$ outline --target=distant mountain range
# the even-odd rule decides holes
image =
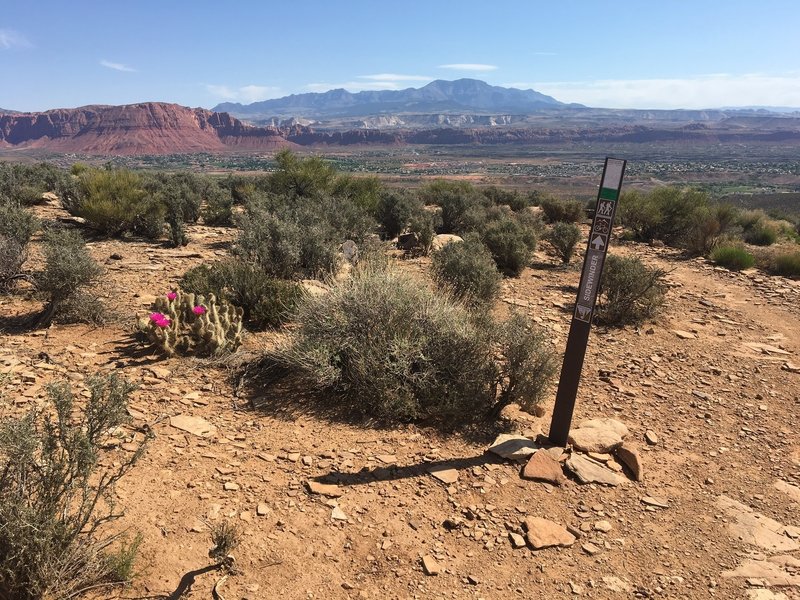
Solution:
[[[528,113],[543,109],[581,105],[567,105],[551,97],[532,90],[523,90],[493,86],[479,80],[463,78],[454,81],[436,80],[420,88],[410,88],[402,90],[365,91],[352,93],[340,88],[321,93],[295,94],[281,98],[252,103],[247,105],[236,103],[222,103],[211,109],[218,112],[226,112],[241,118],[289,117],[318,119],[336,117],[405,113],[442,113],[485,112],[493,114],[512,113]]]

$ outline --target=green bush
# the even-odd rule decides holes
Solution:
[[[268,277],[260,268],[242,261],[229,260],[208,265],[201,265],[188,270],[180,281],[180,287],[185,291],[206,296],[211,294],[243,309],[245,320],[258,328],[277,327],[286,321],[289,314],[302,294],[302,288],[296,283]]]
[[[435,205],[441,207],[441,224],[440,233],[450,233],[461,234],[473,229],[466,226],[465,217],[471,209],[480,208],[486,208],[491,203],[486,197],[476,191],[468,182],[456,182],[444,180],[438,180],[421,187],[418,193],[421,200],[427,205]]]
[[[138,540],[127,546],[120,534],[103,534],[104,526],[122,516],[115,508],[113,489],[118,480],[126,474],[144,451],[140,444],[134,453],[102,451],[125,440],[112,437],[126,435],[119,427],[127,421],[126,406],[133,386],[115,375],[88,379],[89,396],[84,410],[80,410],[67,383],[51,384],[48,388],[50,406],[33,409],[22,417],[5,419],[0,426],[0,597],[27,600],[46,598],[72,598],[89,589],[127,581]]]
[[[409,231],[417,236],[419,247],[422,254],[427,255],[431,248],[433,240],[436,234],[436,229],[440,226],[441,220],[439,213],[423,208],[424,209],[414,212],[410,218],[408,226]]]
[[[493,185],[482,189],[483,195],[491,201],[493,205],[500,206],[509,206],[513,212],[518,212],[530,206],[530,202],[528,198],[522,195],[517,190],[506,190]]]
[[[84,288],[94,282],[101,272],[100,268],[90,255],[80,234],[70,230],[50,230],[45,235],[44,243],[45,265],[43,272],[36,277],[38,291],[45,296],[46,307],[36,323],[40,326],[46,326],[55,318],[69,315],[81,319],[80,314],[75,315],[74,310],[83,306],[86,314],[97,314],[99,301],[82,298],[82,302],[76,303],[75,299],[84,292]]]
[[[431,264],[434,280],[442,286],[451,290],[455,296],[463,300],[471,307],[490,307],[499,294],[501,278],[491,254],[476,234],[470,234],[461,242],[452,242],[433,254]]]
[[[406,229],[415,213],[423,209],[422,204],[417,198],[404,190],[392,190],[382,192],[379,199],[377,209],[377,219],[383,230],[385,237],[389,239],[396,237]]]
[[[31,212],[20,205],[17,202],[0,197],[0,236],[13,240],[23,247],[27,245],[31,237],[39,229],[39,221]]]
[[[515,219],[509,218],[504,218],[488,222],[481,233],[481,239],[489,250],[499,270],[505,275],[515,277],[529,264],[532,253],[531,245],[536,243],[535,237]]]
[[[4,291],[8,289],[14,279],[20,274],[22,266],[27,258],[26,249],[15,240],[0,233],[0,291]]]
[[[755,263],[755,259],[753,255],[746,251],[746,249],[740,245],[729,245],[718,245],[712,252],[710,256],[712,261],[731,270],[741,270],[751,268]]]
[[[639,324],[657,315],[663,306],[666,289],[664,279],[665,271],[646,267],[639,258],[610,255],[606,259],[605,267],[600,284],[600,300],[597,313],[599,320],[609,325]]]
[[[540,205],[544,213],[547,222],[552,223],[560,222],[577,223],[585,219],[586,217],[585,207],[581,202],[568,200],[563,200],[551,197],[542,199]]]
[[[771,261],[770,270],[775,274],[791,278],[800,278],[800,251],[793,251],[776,254]]]
[[[568,264],[573,256],[576,247],[581,238],[581,232],[579,227],[575,223],[555,222],[547,235],[547,240],[555,250],[558,256],[564,264]]]
[[[330,225],[318,220],[300,220],[295,213],[285,212],[280,216],[255,203],[250,203],[239,224],[240,233],[234,251],[242,258],[257,265],[268,275],[283,279],[320,277],[332,272],[338,267],[339,256],[337,251],[336,234]]]
[[[370,416],[393,420],[434,419],[449,426],[456,421],[484,418],[499,411],[501,403],[511,398],[522,403],[535,402],[549,382],[546,376],[520,384],[529,374],[520,372],[519,365],[547,363],[551,354],[538,338],[528,337],[525,351],[507,347],[506,338],[498,336],[499,327],[488,319],[474,319],[464,306],[445,293],[434,291],[413,277],[392,270],[369,267],[356,269],[350,277],[336,283],[329,293],[319,296],[305,296],[297,308],[298,327],[288,345],[275,351],[270,358],[304,376],[311,385],[328,396],[348,403],[348,408]],[[520,361],[508,362],[500,357],[501,367],[495,361],[495,355],[521,357]],[[536,378],[540,371],[529,375]]]
[[[75,214],[86,219],[95,228],[106,235],[117,236],[143,229],[151,234],[154,230],[150,213],[155,205],[143,187],[143,183],[140,177],[131,171],[123,169],[108,170],[104,169],[89,169],[80,176],[78,193],[80,198],[75,204]],[[162,228],[164,220],[164,210],[162,207],[159,221]]]
[[[757,222],[744,229],[742,236],[745,242],[755,245],[762,246],[769,246],[775,243],[778,237],[778,230],[764,219],[759,219]]]
[[[233,197],[230,191],[222,188],[215,184],[211,184],[207,188],[204,193],[206,205],[202,212],[203,220],[205,224],[213,226],[233,226]]]

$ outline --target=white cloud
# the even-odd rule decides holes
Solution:
[[[99,64],[104,67],[114,70],[124,72],[136,72],[136,69],[128,66],[121,63],[117,63],[105,60],[101,60]]]
[[[247,103],[251,103],[277,97],[281,88],[270,86],[252,85],[248,85],[235,88],[225,85],[221,85],[207,84],[205,87],[212,95],[227,101]]]
[[[0,29],[0,48],[4,49],[19,48],[29,48],[33,46],[28,39],[22,34],[16,31],[8,29]]]
[[[740,75],[724,74],[712,74],[687,78],[619,80],[615,79],[578,82],[548,82],[507,84],[514,87],[530,87],[542,93],[550,95],[563,102],[575,102],[595,107],[670,109],[680,108],[695,109],[737,106],[781,106],[800,107],[800,72],[781,75],[747,74]]]
[[[452,64],[447,64],[439,65],[439,68],[449,69],[463,71],[471,71],[482,72],[493,71],[499,69],[496,65],[473,63],[456,63]]]
[[[429,81],[435,79],[429,76],[407,75],[400,74],[384,73],[385,74],[363,75],[357,76],[358,79],[363,79],[388,82],[391,81]]]

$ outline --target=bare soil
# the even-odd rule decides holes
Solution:
[[[667,312],[654,323],[638,328],[592,330],[574,419],[613,417],[626,423],[644,464],[644,480],[617,487],[582,485],[571,479],[561,488],[520,479],[519,466],[485,452],[498,428],[446,434],[415,426],[381,427],[335,411],[320,411],[300,390],[254,382],[238,387],[234,369],[223,364],[183,358],[164,359],[152,354],[133,337],[134,316],[145,313],[154,296],[167,292],[187,268],[225,256],[233,230],[189,226],[190,246],[176,250],[148,241],[91,240],[91,254],[107,269],[97,292],[118,317],[106,326],[56,325],[42,332],[19,329],[19,318],[42,308],[23,292],[0,298],[0,373],[7,374],[0,397],[0,417],[18,414],[45,400],[45,383],[69,377],[80,391],[85,377],[99,371],[118,371],[139,385],[131,404],[132,423],[117,453],[133,447],[146,423],[156,434],[142,460],[117,488],[117,501],[126,514],[119,524],[143,535],[136,581],[126,589],[103,590],[97,598],[172,598],[184,575],[211,565],[209,526],[228,518],[241,526],[242,543],[234,553],[236,570],[218,589],[224,599],[467,598],[746,598],[767,582],[722,575],[749,557],[764,558],[764,551],[735,538],[727,526],[730,519],[715,503],[724,494],[785,525],[800,525],[800,502],[774,486],[777,480],[800,486],[800,374],[785,369],[786,361],[800,362],[800,282],[750,272],[733,274],[699,260],[685,260],[672,250],[617,242],[611,252],[630,253],[670,271]],[[556,350],[563,353],[579,276],[578,265],[559,269],[556,259],[540,252],[518,279],[505,280],[500,309],[524,310],[550,332]],[[520,533],[525,516],[541,516],[581,532],[571,548],[513,549],[508,533]],[[529,435],[548,430],[552,399],[540,418],[512,409],[505,416],[504,429]],[[200,416],[216,426],[216,434],[201,438],[170,426],[170,416]],[[222,571],[199,572],[186,597],[210,598]],[[254,359],[279,333],[248,334],[239,359]],[[310,494],[305,483],[316,479],[337,483],[344,495],[336,499]],[[426,471],[439,463],[459,469],[458,482],[447,486]],[[438,576],[424,573],[421,557],[431,556],[442,569]],[[427,258],[402,261],[402,267],[424,272]],[[664,499],[667,509],[642,503],[644,496]],[[41,208],[43,218],[64,216],[58,208]],[[658,437],[655,446],[644,442],[647,429]],[[606,533],[593,527],[600,520],[612,524]],[[798,588],[772,589],[796,598]],[[583,548],[588,541],[600,551],[591,555]],[[752,342],[770,345],[773,350],[745,346]],[[683,340],[674,330],[692,333],[695,337]]]

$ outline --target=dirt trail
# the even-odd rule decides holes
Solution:
[[[737,539],[728,526],[736,519],[719,506],[719,496],[728,496],[785,525],[800,526],[800,500],[774,487],[777,480],[800,486],[800,444],[796,425],[800,402],[800,375],[782,368],[788,359],[800,364],[800,287],[797,282],[721,272],[700,261],[681,261],[669,250],[629,244],[616,248],[671,270],[668,312],[658,321],[639,330],[593,330],[574,419],[607,416],[626,422],[643,460],[645,481],[613,488],[569,482],[561,488],[519,479],[519,467],[484,453],[491,437],[444,436],[412,426],[384,430],[315,412],[293,393],[255,389],[265,406],[254,411],[245,397],[237,397],[224,369],[184,358],[164,360],[141,353],[130,336],[132,313],[145,310],[155,294],[163,293],[190,266],[223,256],[231,231],[192,226],[190,247],[176,252],[148,242],[96,241],[90,251],[108,270],[101,288],[108,304],[127,317],[103,328],[58,325],[45,332],[11,332],[0,336],[0,370],[10,373],[0,414],[18,413],[43,399],[45,382],[69,375],[78,389],[94,370],[117,370],[139,384],[132,406],[134,424],[151,423],[156,436],[142,461],[117,489],[125,526],[143,534],[139,579],[119,597],[168,597],[185,573],[210,565],[208,525],[228,517],[242,526],[243,542],[235,553],[238,570],[220,589],[225,598],[565,598],[748,598],[748,590],[765,587],[763,579],[722,576],[749,558],[763,558],[771,552]],[[505,282],[502,307],[526,311],[551,332],[556,348],[563,350],[579,272],[549,267],[526,270],[518,280]],[[581,534],[573,547],[535,551],[512,547],[511,538],[526,515],[547,517]],[[217,434],[200,438],[170,425],[170,417],[181,414],[207,419]],[[510,430],[529,434],[548,429],[551,400],[542,419],[511,411]],[[308,493],[305,482],[328,474],[343,494],[336,499]],[[0,300],[4,317],[34,311],[38,305],[19,296]],[[458,468],[458,481],[445,485],[426,472],[433,463]],[[191,597],[208,597],[220,573],[198,574]],[[249,336],[243,351],[257,353],[274,334]],[[420,561],[427,554],[442,568],[438,576],[425,575]],[[404,262],[404,268],[425,269],[425,259]],[[643,497],[660,498],[668,508],[644,504]],[[654,446],[643,441],[647,429],[659,438]],[[791,598],[799,588],[784,587],[779,590]],[[555,261],[539,254],[538,261],[554,265]]]

